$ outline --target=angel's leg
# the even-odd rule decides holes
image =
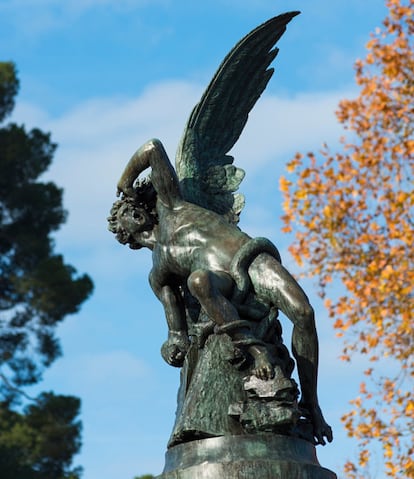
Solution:
[[[234,286],[234,282],[231,276],[224,272],[214,272],[199,269],[192,273],[189,277],[187,282],[190,292],[199,302],[209,317],[219,326],[223,326],[229,323],[234,323],[240,320],[237,310],[228,298],[231,294]],[[270,379],[275,374],[265,347],[260,345],[253,344],[248,347],[249,353],[253,356],[255,363],[254,375],[262,379]],[[239,328],[229,333],[234,340],[242,340],[252,335],[246,328],[242,329]]]
[[[223,272],[214,272],[200,269],[193,272],[189,277],[187,281],[188,287],[192,295],[198,300],[205,311],[208,315],[217,325],[221,326],[228,322],[240,320],[236,309],[227,298],[231,293],[234,284],[231,276]]]
[[[292,352],[297,362],[298,374],[301,386],[302,396],[302,401],[309,409],[313,420],[315,436],[318,442],[324,443],[324,435],[331,441],[332,432],[324,420],[318,404],[317,391],[318,351],[318,341],[314,317],[314,312],[305,293],[296,281],[278,260],[267,254],[261,254],[254,260],[249,268],[249,275],[252,281],[256,294],[268,303],[272,304],[285,314],[293,322],[292,347]]]

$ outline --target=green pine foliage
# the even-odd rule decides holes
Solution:
[[[0,62],[0,122],[13,110],[14,106],[14,100],[19,88],[19,83],[17,77],[15,65],[11,62]]]
[[[24,391],[24,386],[38,382],[45,367],[49,366],[61,353],[59,342],[55,334],[56,326],[69,314],[76,313],[92,292],[93,284],[88,275],[78,275],[74,267],[65,263],[63,256],[55,253],[52,235],[67,219],[62,203],[62,189],[53,183],[39,180],[51,163],[56,147],[49,135],[36,128],[29,131],[22,125],[4,123],[5,118],[12,112],[19,85],[14,64],[0,61],[0,438],[0,479],[80,479],[81,468],[71,468],[73,456],[79,451],[81,444],[81,424],[79,420],[80,398],[44,393],[32,400]]]
[[[2,479],[78,479],[81,472],[79,468],[71,469],[72,456],[80,450],[80,439],[81,425],[77,418],[80,407],[80,399],[69,396],[57,396],[50,392],[41,394],[34,403],[27,406],[22,414],[10,409],[6,403],[0,404],[0,469]]]
[[[55,327],[66,315],[78,312],[82,303],[92,292],[92,280],[86,275],[78,275],[73,267],[65,263],[63,257],[55,253],[52,235],[66,221],[66,213],[62,205],[62,189],[51,182],[43,182],[38,179],[48,168],[51,163],[56,146],[50,139],[50,135],[38,129],[26,130],[24,126],[11,123],[0,127],[0,348],[0,370],[2,375],[7,375],[9,381],[18,387],[35,383],[40,379],[43,368],[50,365],[60,353],[59,343],[54,334]],[[18,89],[18,82],[14,65],[9,63],[0,63],[0,120],[10,113],[14,104],[14,97]],[[13,391],[3,382],[0,392],[3,396]]]

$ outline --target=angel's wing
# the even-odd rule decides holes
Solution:
[[[273,18],[258,27],[240,41],[225,58],[199,102],[193,110],[188,121],[176,155],[176,169],[184,197],[188,201],[217,212],[233,223],[237,223],[239,214],[244,206],[244,195],[235,193],[244,177],[244,171],[232,165],[234,158],[227,154],[239,137],[248,119],[248,114],[264,90],[274,71],[269,66],[278,53],[278,49],[273,47],[285,31],[287,23],[300,12],[289,12]]]

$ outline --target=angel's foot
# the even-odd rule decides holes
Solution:
[[[309,416],[312,423],[313,429],[314,441],[317,446],[319,444],[324,445],[326,444],[325,437],[328,442],[332,442],[333,438],[332,428],[328,425],[324,418],[321,410],[318,404],[311,406],[306,404],[301,401],[299,406],[305,408],[309,412]]]
[[[259,348],[256,346],[253,351],[248,351],[253,355],[255,364],[252,373],[254,375],[258,378],[262,380],[269,380],[273,378],[275,374],[274,369],[269,359],[268,355],[267,350],[263,348]]]

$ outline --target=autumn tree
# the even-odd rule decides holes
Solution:
[[[414,400],[413,395],[414,359],[413,286],[414,280],[413,235],[414,81],[414,0],[388,0],[386,4],[388,11],[382,25],[370,36],[365,59],[357,61],[355,67],[359,95],[354,99],[341,101],[336,116],[345,129],[345,136],[341,138],[339,150],[333,153],[326,144],[320,153],[299,154],[287,165],[291,176],[282,178],[280,186],[284,194],[285,231],[296,230],[296,238],[290,250],[299,264],[306,265],[309,275],[318,278],[321,295],[339,336],[344,338],[343,360],[349,361],[360,355],[365,355],[370,366],[365,370],[366,380],[360,384],[360,395],[352,401],[352,408],[342,419],[349,435],[357,439],[360,447],[358,459],[346,463],[345,471],[350,478],[367,477],[370,463],[378,461],[374,452],[380,450],[385,473],[390,477],[414,477],[413,445],[414,441]]]

